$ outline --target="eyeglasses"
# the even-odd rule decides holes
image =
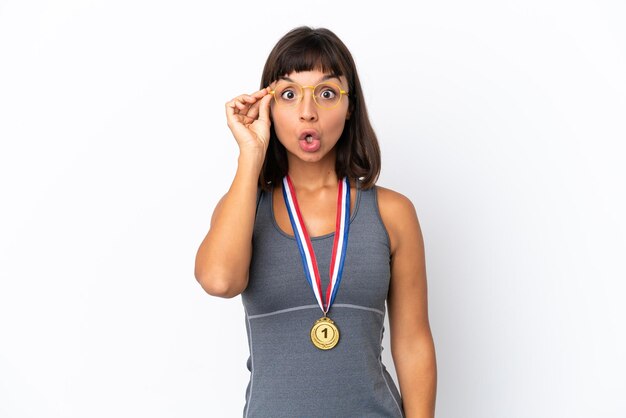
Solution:
[[[294,82],[280,81],[277,85],[275,89],[270,92],[278,105],[286,107],[294,107],[301,101],[304,96],[304,89],[308,88],[312,89],[313,97],[315,104],[319,107],[325,109],[331,109],[339,105],[343,95],[348,95],[348,92],[344,91],[341,87],[334,83],[330,82],[323,82],[315,86],[303,86]]]

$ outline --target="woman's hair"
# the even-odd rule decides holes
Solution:
[[[346,46],[334,33],[327,29],[302,26],[291,30],[279,40],[270,53],[265,64],[261,81],[261,88],[266,87],[279,78],[294,72],[317,70],[337,76],[345,76],[348,82],[349,118],[336,145],[336,173],[339,178],[361,179],[361,187],[366,190],[374,185],[380,173],[380,151],[377,138],[369,120],[354,60]],[[265,190],[269,190],[269,183],[278,184],[288,172],[288,162],[285,148],[278,140],[272,124],[270,131],[270,140],[262,169],[259,176],[259,186]]]

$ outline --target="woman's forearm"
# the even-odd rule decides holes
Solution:
[[[432,337],[428,335],[408,342],[396,343],[392,350],[392,354],[398,378],[406,418],[435,418],[435,409],[437,378],[436,356]]]

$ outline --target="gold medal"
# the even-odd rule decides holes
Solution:
[[[337,345],[339,338],[339,330],[331,319],[327,317],[323,317],[316,321],[311,330],[310,334],[311,340],[316,347],[323,350],[328,350],[333,348]]]

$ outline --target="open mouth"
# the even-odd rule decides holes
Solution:
[[[302,150],[306,152],[314,152],[320,149],[321,146],[320,135],[316,130],[312,129],[306,129],[300,133],[299,138],[299,143]]]
[[[317,131],[313,129],[307,129],[303,131],[299,134],[299,139],[308,142],[306,143],[310,143],[318,139],[319,139],[319,135]]]

